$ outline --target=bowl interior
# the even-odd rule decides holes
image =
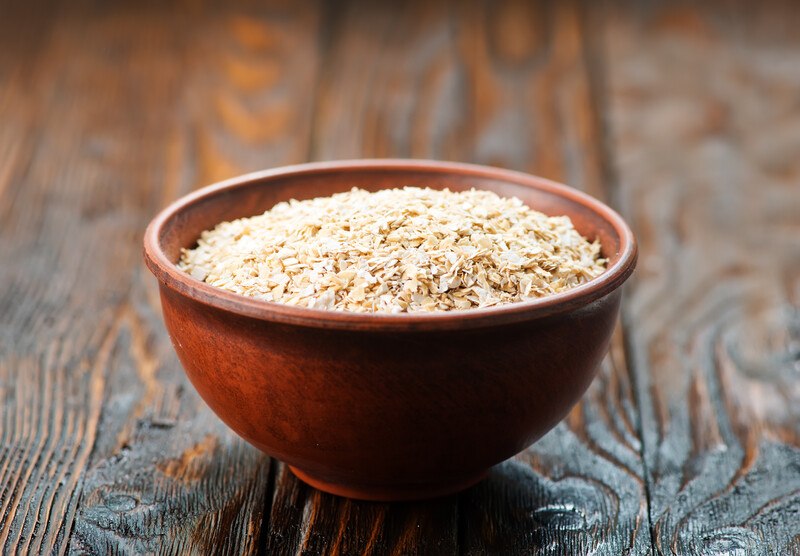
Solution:
[[[598,202],[596,207],[586,203],[585,196],[531,176],[508,172],[505,178],[502,171],[484,173],[476,167],[471,171],[458,171],[446,168],[405,167],[399,165],[380,167],[360,166],[320,168],[312,170],[273,174],[257,174],[228,182],[207,192],[200,192],[190,202],[185,203],[164,220],[158,234],[159,247],[172,263],[180,259],[180,249],[194,246],[201,232],[223,221],[261,214],[279,202],[295,198],[299,200],[329,195],[356,187],[372,191],[394,187],[415,186],[458,191],[472,188],[491,190],[504,197],[516,196],[532,208],[549,215],[568,215],[578,231],[590,240],[599,239],[602,254],[612,266],[621,255],[622,241],[619,231]]]

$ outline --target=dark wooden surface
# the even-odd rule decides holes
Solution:
[[[434,2],[97,2],[0,3],[0,548],[8,553],[327,554],[800,554],[800,33],[800,15],[794,2],[741,3]],[[294,162],[362,156],[410,156],[472,161],[525,170],[572,184],[608,201],[630,220],[641,243],[640,267],[626,298],[622,324],[598,379],[568,418],[531,449],[495,469],[487,481],[458,496],[413,505],[360,503],[325,495],[301,484],[283,467],[236,438],[206,408],[185,379],[161,323],[155,284],[140,262],[142,228],[161,205],[192,189],[249,170]]]

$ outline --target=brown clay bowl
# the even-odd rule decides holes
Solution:
[[[324,491],[359,499],[392,500],[427,498],[456,492],[480,480],[489,468],[526,448],[561,420],[585,392],[607,350],[618,313],[622,285],[635,268],[636,248],[632,233],[620,216],[599,201],[568,187],[522,173],[465,164],[402,160],[362,160],[299,165],[249,174],[196,191],[170,205],[150,223],[144,239],[145,262],[159,281],[163,315],[174,346],[189,378],[205,401],[228,426],[259,449],[287,463],[299,478]],[[325,196],[357,186],[370,190],[409,185],[460,190],[476,187],[519,198],[542,213],[569,215],[582,235],[599,239],[610,266],[603,275],[565,293],[500,307],[428,314],[360,314],[299,308],[249,298],[212,287],[175,268],[182,247],[192,247],[201,232],[222,221],[261,213],[280,201]]]

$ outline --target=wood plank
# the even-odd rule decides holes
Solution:
[[[115,444],[101,456],[87,478],[82,515],[75,530],[73,549],[102,551],[119,546],[119,530],[128,532],[121,547],[163,553],[258,553],[273,480],[269,460],[230,432],[199,400],[180,369],[154,304],[156,294],[152,278],[142,269],[143,280],[136,281],[133,299],[138,301],[134,308],[150,337],[132,337],[134,365],[144,371],[144,397],[133,408],[122,406],[115,417],[123,426],[107,438]],[[274,3],[268,7],[206,9],[196,15],[191,29],[177,46],[176,59],[163,67],[172,73],[180,64],[190,64],[181,89],[169,99],[178,115],[166,135],[162,198],[165,202],[191,188],[248,171],[302,160],[307,148],[311,117],[301,92],[311,91],[316,69],[317,21],[312,3]],[[140,505],[123,511],[109,507],[108,497],[129,496],[132,489]],[[168,29],[183,24],[184,13],[176,13]],[[130,393],[130,384],[120,380],[117,392]],[[158,350],[148,354],[146,346],[154,346]],[[142,509],[145,500],[156,507]],[[149,480],[155,471],[158,481]]]
[[[392,7],[378,3],[350,2],[337,4],[337,10],[325,18],[333,24],[327,31],[321,78],[317,88],[310,157],[321,159],[352,158],[366,156],[419,156],[426,151],[418,142],[437,141],[427,130],[435,124],[423,120],[438,117],[437,102],[447,103],[454,89],[450,74],[450,59],[447,52],[450,35],[449,9],[445,4],[416,2]],[[265,550],[269,554],[451,554],[457,551],[457,498],[451,497],[431,502],[387,504],[352,501],[315,491],[299,481],[280,463]],[[455,132],[437,129],[434,133],[455,136]],[[448,139],[442,139],[442,150],[449,149]],[[422,126],[418,131],[410,131],[416,125]],[[422,119],[414,114],[422,111]]]
[[[271,481],[270,460],[228,431],[199,400],[180,369],[160,320],[155,283],[141,264],[141,235],[147,221],[165,202],[212,179],[275,164],[299,161],[307,150],[310,115],[301,99],[316,71],[317,18],[311,4],[202,8],[179,12],[169,7],[70,3],[61,8],[3,13],[0,29],[22,27],[22,32],[1,33],[0,148],[3,170],[0,197],[0,349],[0,551],[71,553],[252,553],[258,549]],[[55,22],[51,34],[39,19],[49,13]],[[251,125],[270,128],[253,135]],[[298,105],[287,102],[289,91]]]
[[[573,185],[599,197],[605,197],[604,183],[601,178],[604,163],[598,142],[600,131],[585,52],[586,44],[581,21],[584,10],[577,1],[555,6],[542,2],[527,2],[520,0],[504,0],[490,5],[476,2],[462,6],[456,22],[459,56],[463,64],[465,89],[468,93],[468,108],[463,115],[469,120],[470,136],[469,155],[476,162],[528,171]]]
[[[589,553],[601,554],[648,553],[650,544],[638,417],[620,330],[616,333],[611,352],[585,397],[565,421],[520,456],[500,467],[483,485],[463,495],[459,509],[463,551],[470,554],[535,552],[572,554]],[[598,60],[586,29],[589,24],[584,6],[574,2],[535,5],[531,3],[511,1],[466,11],[461,18],[461,48],[467,65],[473,98],[471,109],[474,129],[473,160],[517,168],[574,185],[598,197],[608,198],[606,156],[602,148],[602,129],[597,103],[599,84],[594,77]]]
[[[618,197],[640,240],[642,256],[635,285],[626,308],[638,395],[641,402],[651,526],[658,554],[800,554],[800,392],[798,388],[800,325],[800,107],[800,39],[796,32],[800,19],[794,3],[769,2],[760,10],[716,2],[699,5],[632,4],[614,10],[607,29],[610,113],[619,174]]]
[[[413,2],[394,7],[352,2],[337,12],[339,19],[329,36],[317,98],[311,156],[324,159],[370,156],[415,156],[474,161],[527,170],[570,182],[597,195],[604,195],[604,154],[600,146],[600,123],[595,108],[579,7],[573,3],[552,11],[547,3]],[[494,470],[489,480],[461,496],[414,504],[370,504],[343,500],[308,489],[283,468],[278,476],[266,548],[269,554],[328,553],[494,553],[547,552],[646,553],[650,547],[638,420],[631,382],[619,334],[614,349],[586,398],[567,421],[517,459]]]

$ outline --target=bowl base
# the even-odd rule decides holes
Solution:
[[[361,500],[386,502],[420,500],[435,498],[457,493],[478,483],[486,477],[488,469],[466,479],[462,478],[456,481],[430,484],[412,487],[381,485],[365,485],[349,484],[345,485],[331,482],[318,478],[289,464],[289,468],[295,476],[305,483],[319,490],[339,496]]]

